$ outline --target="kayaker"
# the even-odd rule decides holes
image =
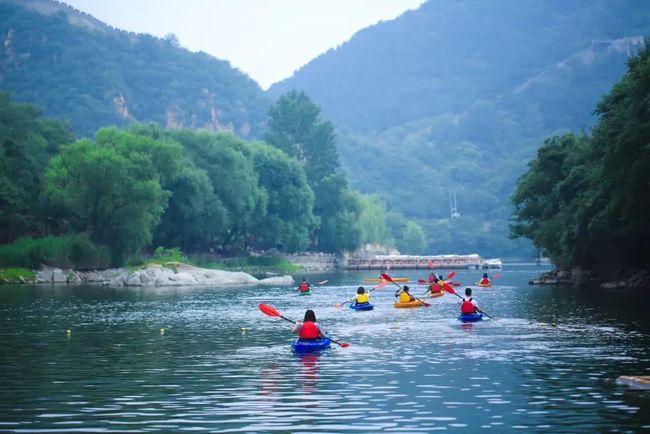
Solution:
[[[491,281],[490,280],[487,273],[484,273],[483,276],[479,282],[480,285],[489,285]]]
[[[480,313],[481,310],[476,302],[472,297],[472,289],[468,287],[465,290],[465,296],[461,305],[461,314],[471,314]]]
[[[431,283],[430,284],[428,288],[429,292],[433,295],[434,294],[438,294],[443,292],[443,288],[438,279],[436,277],[436,281]]]
[[[355,304],[365,304],[369,303],[369,293],[366,293],[365,289],[363,286],[359,286],[357,290],[357,294],[354,300]]]
[[[406,303],[410,302],[415,301],[415,297],[410,294],[409,291],[409,287],[405,284],[402,289],[396,291],[395,296],[395,297],[399,297],[399,302],[402,303]]]
[[[300,293],[309,292],[310,290],[310,285],[306,280],[304,277],[298,288]]]
[[[313,310],[309,309],[305,313],[303,322],[296,321],[293,327],[292,332],[298,332],[300,339],[317,339],[321,337],[326,337],[326,333],[322,329],[317,323],[315,314]]]
[[[428,283],[431,284],[432,284],[438,281],[438,280],[435,274],[434,273],[430,273],[428,277]]]

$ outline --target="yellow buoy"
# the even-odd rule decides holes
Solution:
[[[162,336],[165,332],[165,329],[163,328],[160,329],[160,333]]]
[[[241,327],[241,329],[240,329],[242,333],[246,333],[248,330],[249,329],[245,327]]]
[[[71,334],[71,330],[69,329],[67,329],[66,332],[67,335],[70,335]]]

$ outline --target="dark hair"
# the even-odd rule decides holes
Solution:
[[[403,286],[403,291],[407,292],[409,291],[409,287],[406,285]]]
[[[361,294],[365,293],[365,288],[363,286],[359,286],[357,290],[357,294]]]
[[[471,296],[472,292],[472,289],[469,287],[468,286],[465,290],[465,295],[467,296]]]
[[[443,280],[443,276],[442,275],[438,275],[438,279],[441,280]]]
[[[487,273],[483,273],[483,278],[488,278],[488,277]]]
[[[303,322],[317,322],[315,314],[313,310],[309,309],[305,312],[305,313]]]

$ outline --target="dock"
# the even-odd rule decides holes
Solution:
[[[481,258],[478,254],[460,255],[455,255],[450,255],[417,256],[405,255],[378,255],[366,258],[354,257],[345,258],[342,262],[342,268],[349,270],[379,270],[404,269],[502,269],[502,261],[497,258],[487,259]]]

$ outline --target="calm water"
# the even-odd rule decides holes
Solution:
[[[507,265],[493,288],[474,290],[477,301],[497,320],[462,326],[456,319],[459,307],[453,295],[431,300],[432,308],[393,309],[394,287],[380,288],[373,293],[374,311],[360,312],[333,307],[351,297],[362,278],[377,274],[368,272],[309,276],[311,281],[330,280],[310,297],[297,297],[292,288],[113,289],[89,287],[0,287],[0,432],[136,432],[153,431],[244,432],[457,432],[490,429],[494,432],[636,432],[650,429],[650,392],[630,390],[611,381],[619,375],[650,375],[650,320],[648,300],[631,293],[574,290],[569,288],[527,286],[528,279],[539,274],[535,265]],[[333,347],[318,355],[297,356],[290,351],[290,323],[263,315],[256,306],[262,302],[270,304],[289,318],[301,318],[306,308],[314,308],[320,322],[340,341],[352,343],[348,348]],[[466,284],[477,280],[481,272],[462,271],[455,279]],[[391,275],[425,279],[427,272],[395,271]],[[424,287],[415,287],[414,295],[424,293]]]

